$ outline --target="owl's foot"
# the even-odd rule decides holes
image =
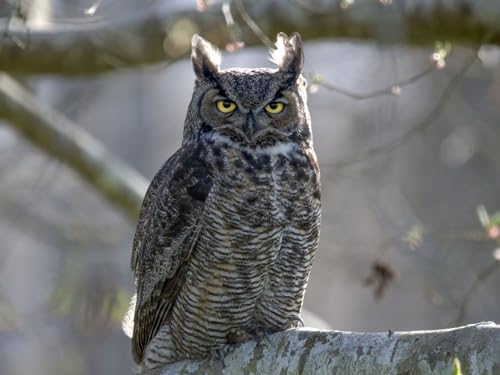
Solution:
[[[255,339],[255,337],[250,329],[247,329],[234,327],[234,328],[229,329],[231,330],[226,334],[226,339],[229,344],[234,344],[242,342],[249,341]]]
[[[253,339],[259,343],[264,339],[266,339],[268,343],[270,342],[270,338],[272,334],[276,332],[275,330],[266,328],[264,327],[252,327],[254,328],[249,328],[248,330],[253,337]]]
[[[270,343],[270,336],[277,331],[275,330],[266,328],[258,326],[259,327],[234,328],[226,335],[226,340],[231,344],[239,343],[247,341],[255,341],[259,342],[265,338]]]
[[[303,320],[300,315],[295,316],[297,317],[290,318],[289,323],[290,321],[289,328],[296,328],[300,326],[300,327],[304,327],[305,325]]]

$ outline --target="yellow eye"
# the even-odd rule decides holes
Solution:
[[[284,103],[280,102],[272,102],[265,106],[265,111],[272,114],[276,114],[282,112],[285,106]]]
[[[235,105],[237,104],[232,101],[225,99],[221,99],[223,100],[217,100],[216,103],[217,110],[223,113],[229,113],[233,112],[236,108],[237,106]]]

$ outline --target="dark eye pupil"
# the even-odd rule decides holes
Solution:
[[[277,103],[270,103],[270,108],[274,110],[275,109],[279,106],[278,105]]]
[[[224,99],[223,104],[224,108],[229,108],[231,105],[231,101],[225,100]]]

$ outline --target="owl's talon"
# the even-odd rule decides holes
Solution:
[[[253,339],[258,343],[260,343],[264,338],[269,344],[271,341],[271,336],[275,331],[263,327],[260,327],[256,328],[248,329],[249,333],[253,336]]]
[[[301,326],[301,327],[305,327],[304,321],[303,320],[301,316],[298,316],[298,317],[294,319],[296,324],[295,323],[295,327],[297,327],[299,322]]]
[[[233,344],[251,340],[254,339],[254,336],[250,329],[234,328],[233,328],[229,330],[229,331],[226,335],[226,339],[228,343]]]

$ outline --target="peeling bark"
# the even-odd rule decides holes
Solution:
[[[221,359],[216,357],[205,360],[181,361],[156,370],[144,372],[143,375],[200,374],[304,374],[336,374],[340,375],[371,374],[397,375],[406,374],[451,374],[455,357],[459,359],[463,374],[500,375],[500,326],[490,322],[484,322],[461,327],[431,331],[363,333],[301,329],[277,333],[259,342],[247,342],[238,346],[224,348]]]
[[[247,26],[236,9],[231,9],[236,23],[228,28],[219,4],[215,4],[204,11],[165,9],[161,12],[134,15],[126,19],[67,25],[55,23],[49,28],[30,28],[29,33],[21,23],[9,24],[8,31],[0,41],[0,69],[13,73],[90,74],[160,62],[173,61],[186,56],[189,52],[191,34],[198,32],[220,46],[233,42],[232,37],[242,31],[241,39],[249,46],[262,43]],[[445,40],[454,43],[478,45],[487,36],[488,42],[500,45],[500,2],[467,0],[453,1],[430,1],[426,0],[398,1],[357,0],[347,7],[347,1],[334,1],[327,7],[314,6],[315,1],[305,0],[275,0],[263,2],[246,2],[248,13],[266,35],[273,37],[280,31],[290,32],[299,31],[305,41],[329,38],[346,38],[376,41],[380,43],[393,43],[419,45],[431,45],[437,40]],[[0,30],[7,30],[7,19],[0,23]]]

